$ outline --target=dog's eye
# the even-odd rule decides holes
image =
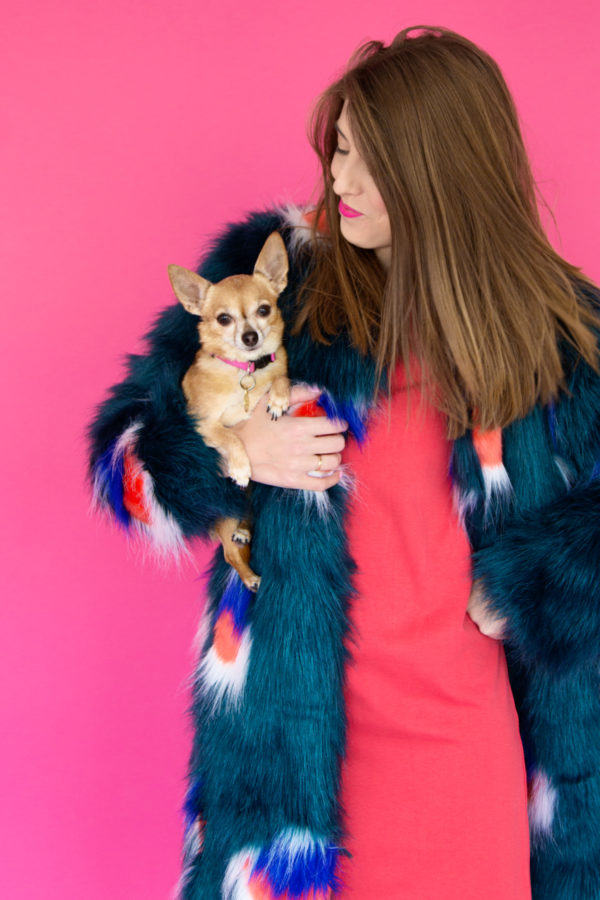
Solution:
[[[270,305],[265,303],[258,307],[257,314],[262,317],[265,317],[269,315],[271,311]]]
[[[220,325],[225,326],[231,323],[232,319],[231,315],[224,313],[222,313],[217,316],[217,321]]]

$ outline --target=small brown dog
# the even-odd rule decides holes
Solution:
[[[218,450],[223,459],[223,471],[241,486],[247,486],[251,475],[250,463],[241,440],[230,427],[248,417],[262,396],[269,390],[268,412],[276,419],[288,409],[290,388],[287,372],[287,356],[282,343],[284,324],[277,305],[277,298],[287,285],[288,259],[284,243],[279,233],[273,232],[266,241],[258,257],[252,275],[233,275],[213,284],[195,273],[171,264],[168,271],[175,294],[186,310],[199,317],[198,331],[201,345],[192,364],[182,380],[182,388],[199,433],[207,444]],[[247,587],[256,592],[261,579],[248,567],[250,530],[247,522],[228,518],[219,520],[214,528],[215,536],[222,542],[226,561],[234,567]]]

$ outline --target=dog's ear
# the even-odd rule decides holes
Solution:
[[[206,297],[208,290],[212,283],[197,274],[177,265],[168,265],[168,272],[171,283],[176,296],[187,311],[200,317],[202,313],[202,305]]]
[[[267,239],[259,255],[254,268],[254,274],[260,274],[267,278],[275,292],[279,295],[287,285],[288,259],[284,242],[279,232],[273,232]]]

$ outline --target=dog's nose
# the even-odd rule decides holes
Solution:
[[[247,331],[242,334],[242,340],[245,345],[250,348],[256,346],[258,339],[258,334],[254,331]]]

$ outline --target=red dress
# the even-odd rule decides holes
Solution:
[[[483,636],[465,613],[471,587],[468,540],[453,508],[448,470],[450,447],[442,415],[430,407],[421,412],[418,386],[411,391],[410,421],[406,419],[407,399],[402,368],[397,371],[388,426],[387,409],[372,418],[365,447],[348,442],[344,455],[358,482],[349,518],[349,546],[359,570],[354,582],[359,592],[351,613],[358,643],[349,645],[355,661],[347,667],[346,700],[348,720],[348,740],[341,795],[352,858],[343,867],[344,900],[531,900],[525,766],[502,642]]]

